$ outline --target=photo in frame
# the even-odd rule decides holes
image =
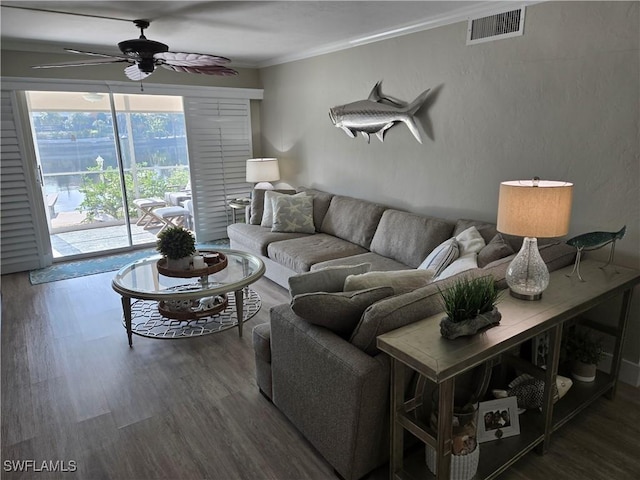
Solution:
[[[479,443],[490,441],[517,435],[520,433],[517,400],[515,396],[503,398],[479,403],[478,422],[478,429],[477,438]]]

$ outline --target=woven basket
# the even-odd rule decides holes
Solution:
[[[480,445],[478,444],[472,453],[465,455],[451,455],[450,476],[450,480],[471,480],[476,474],[479,461],[479,455]],[[437,471],[436,450],[429,445],[426,445],[425,451],[426,463],[430,471],[435,475]]]

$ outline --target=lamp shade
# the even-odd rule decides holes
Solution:
[[[525,237],[551,238],[566,235],[569,230],[573,184],[566,182],[538,180],[529,180],[509,181],[500,183],[497,225],[497,230],[502,233]]]
[[[279,167],[277,158],[256,158],[246,160],[246,181],[252,183],[276,181],[280,179]]]

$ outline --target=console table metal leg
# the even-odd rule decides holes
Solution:
[[[132,321],[131,302],[131,298],[129,297],[122,296],[121,301],[122,301],[123,313],[124,313],[125,325],[127,333],[129,346],[132,347]]]
[[[449,480],[452,449],[453,406],[454,402],[454,391],[455,377],[443,381],[439,386],[438,428],[437,443],[437,473],[436,478],[440,480]]]
[[[405,365],[391,356],[391,396],[390,400],[391,408],[391,422],[390,429],[391,433],[390,444],[390,479],[394,480],[399,473],[403,468],[404,445],[403,444],[403,429],[399,422],[398,418],[404,411],[403,407],[404,401],[404,383]]]
[[[243,321],[244,317],[243,306],[243,288],[234,292],[235,297],[236,311],[238,319],[238,325],[239,337],[242,337],[243,329]]]

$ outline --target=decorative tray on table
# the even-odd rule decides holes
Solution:
[[[227,257],[223,254],[219,252],[207,251],[200,251],[205,260],[207,266],[204,268],[184,270],[176,270],[167,268],[167,262],[166,258],[159,259],[157,263],[158,272],[163,275],[171,277],[185,278],[200,277],[218,272],[227,267]]]

